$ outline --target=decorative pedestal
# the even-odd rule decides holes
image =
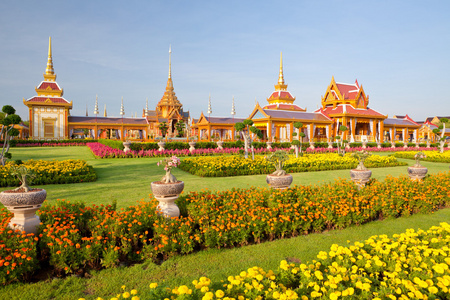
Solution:
[[[408,167],[408,174],[411,180],[422,180],[426,175],[428,170],[427,168],[422,166],[421,167],[417,167],[411,166],[413,167]]]
[[[391,148],[394,149],[395,147],[395,143],[393,141],[391,144]]]
[[[363,142],[362,143],[362,148],[365,149],[367,148],[367,142],[365,141]]]
[[[130,148],[131,142],[123,142],[124,150],[122,150],[126,153],[130,151],[131,150]]]
[[[415,143],[416,148],[419,148],[420,146],[418,142]]]
[[[178,207],[175,203],[175,201],[179,196],[184,188],[184,181],[180,181],[173,183],[151,182],[151,188],[155,198],[160,202],[157,208],[158,212],[162,214],[167,218],[178,217],[180,216],[180,211]]]
[[[426,148],[430,148],[430,141],[427,141],[427,143]]]
[[[196,142],[191,142],[187,143],[189,144],[189,151],[192,153],[195,149]]]
[[[377,142],[377,148],[380,149],[381,149],[381,143],[379,142]]]
[[[332,149],[333,147],[333,143],[332,142],[328,142],[328,149]]]
[[[359,188],[363,188],[368,181],[369,181],[372,174],[372,171],[368,170],[361,170],[351,169],[350,172],[351,179],[358,187]]]
[[[272,142],[266,142],[267,148],[269,150],[273,149],[272,148]]]
[[[166,149],[164,148],[166,143],[164,142],[158,142],[157,144],[159,147],[158,151],[163,151]]]
[[[315,145],[314,142],[310,142],[310,147],[313,151],[315,149]]]
[[[0,201],[10,212],[14,213],[14,217],[10,220],[9,227],[13,229],[17,229],[31,233],[37,233],[37,229],[40,223],[39,217],[35,214],[45,200],[47,194],[45,189],[33,189],[29,192],[4,191],[0,193]]]
[[[223,150],[223,141],[217,141],[218,148],[219,150]]]
[[[269,175],[266,176],[266,181],[272,189],[279,189],[283,190],[288,188],[291,184],[293,180],[293,177],[289,174],[282,176],[277,176],[269,174]]]

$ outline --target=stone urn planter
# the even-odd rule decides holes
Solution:
[[[354,169],[350,170],[350,172],[351,180],[357,185],[359,189],[364,187],[369,181],[371,177],[372,173],[372,171],[368,170],[364,165],[365,160],[371,155],[371,154],[364,150],[362,151],[357,151],[351,155],[357,159],[358,159],[359,163],[356,169]]]
[[[164,151],[165,149],[165,147],[166,143],[162,141],[160,142],[157,143],[157,144],[159,147],[158,151]]]
[[[266,177],[266,181],[271,188],[276,189],[282,189],[280,190],[286,189],[290,186],[293,181],[293,179],[292,175],[288,174],[280,176],[274,175],[269,173]]]
[[[265,147],[269,150],[273,149],[272,148],[272,142],[268,141],[269,142],[266,142],[267,147]]]
[[[332,149],[333,148],[333,144],[330,140],[328,143],[328,149]]]
[[[280,190],[286,189],[290,186],[293,180],[293,177],[285,172],[282,168],[284,164],[289,158],[288,154],[282,150],[277,150],[267,157],[265,158],[274,165],[276,169],[273,173],[266,176],[266,181],[272,189],[278,189],[282,189]]]
[[[223,141],[218,141],[216,142],[218,146],[218,150],[223,150]]]
[[[12,190],[7,190],[0,193],[0,201],[10,212],[14,213],[14,217],[10,220],[9,225],[10,228],[36,234],[40,221],[39,216],[36,215],[36,211],[40,208],[42,204],[46,199],[47,194],[45,189],[32,189],[28,186],[31,182],[31,181],[35,176],[33,172],[22,165],[20,166],[11,166],[11,174],[18,177],[22,184],[20,187]]]
[[[42,204],[46,199],[46,190],[42,189],[30,189],[30,192],[23,192],[12,190],[4,191],[0,193],[0,201],[10,212],[14,213],[14,217],[9,221],[9,228],[16,229],[30,233],[37,233],[37,229],[40,223],[40,218],[36,215],[36,211],[40,208]]]
[[[315,143],[314,142],[310,142],[310,149],[313,150],[315,149]]]
[[[154,196],[158,201],[157,212],[163,215],[167,218],[178,217],[180,216],[180,211],[178,207],[175,203],[184,188],[184,182],[177,180],[173,174],[171,174],[171,169],[178,166],[180,164],[180,160],[176,156],[172,156],[161,161],[156,165],[164,165],[164,169],[166,170],[166,174],[162,178],[160,181],[151,182],[151,188]]]
[[[362,148],[365,149],[367,148],[367,141],[363,141],[362,144]]]
[[[159,202],[157,209],[159,213],[163,214],[166,218],[179,217],[180,215],[180,211],[178,207],[175,203],[184,188],[184,181],[179,181],[172,183],[165,183],[161,181],[156,181],[151,183],[151,188],[154,196]]]
[[[382,147],[380,142],[377,142],[377,148],[379,149],[383,148]]]
[[[420,160],[426,157],[426,155],[422,152],[418,152],[414,157],[416,161],[415,165],[408,167],[407,171],[409,176],[411,180],[415,181],[419,181],[423,179],[426,175],[428,171],[428,169],[420,164]]]
[[[192,153],[195,149],[196,142],[191,142],[187,143],[189,144],[189,151]]]
[[[130,151],[131,150],[130,148],[131,142],[127,141],[125,142],[123,142],[124,150],[122,150],[126,153]]]

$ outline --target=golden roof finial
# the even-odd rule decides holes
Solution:
[[[48,75],[54,75],[54,72],[52,60],[52,56],[51,41],[51,37],[49,37],[49,41],[48,56],[48,60],[47,64],[46,73]]]
[[[48,56],[47,66],[45,71],[44,76],[45,81],[54,81],[56,80],[56,76],[53,68],[52,57],[51,38],[52,37],[49,37],[49,41]]]
[[[171,78],[171,52],[172,54],[171,48],[171,44],[169,47],[169,74],[168,78]]]
[[[284,85],[283,67],[282,58],[282,52],[280,52],[280,66],[279,75],[278,84],[280,85]]]
[[[285,91],[287,88],[287,86],[284,81],[283,69],[282,56],[282,52],[280,52],[280,64],[279,77],[278,82],[275,86],[276,91]]]

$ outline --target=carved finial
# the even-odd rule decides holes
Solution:
[[[236,113],[235,108],[234,95],[232,98],[232,104],[231,115],[233,115],[233,118]]]
[[[106,105],[105,103],[104,110],[104,117],[107,117],[107,114]]]
[[[121,103],[120,116],[121,114],[123,118],[124,113],[125,114],[123,101],[123,97],[122,95]]]
[[[208,112],[206,113],[211,114],[212,113],[211,102],[211,95],[209,94],[208,108]]]
[[[172,54],[171,48],[171,44],[169,47],[169,76],[168,76],[170,80],[171,76],[171,52]]]
[[[97,115],[99,114],[98,103],[98,97],[96,94],[96,100],[94,110],[94,114]]]
[[[148,98],[146,98],[146,106],[144,116],[147,117],[148,115]]]

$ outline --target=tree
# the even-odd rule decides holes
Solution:
[[[0,161],[3,166],[5,165],[5,160],[6,158],[10,159],[12,157],[9,151],[10,145],[10,141],[11,137],[18,136],[20,131],[13,127],[21,122],[21,117],[15,114],[16,110],[10,105],[6,105],[1,109],[5,116],[1,119],[0,124],[2,124],[2,129],[1,127],[0,135],[3,139],[3,144],[2,151],[0,155]]]
[[[252,142],[250,132],[256,134],[261,140],[262,136],[263,138],[261,130],[253,126],[253,121],[249,119],[247,119],[242,122],[235,123],[235,127],[236,131],[241,132],[243,136],[244,140],[245,157],[247,160],[248,156],[248,149]],[[252,157],[254,156],[253,149],[252,147]]]
[[[297,140],[293,140],[292,144],[294,145],[295,149],[296,156],[298,159],[299,146],[300,148],[300,153],[302,153],[302,143],[303,139],[306,135],[302,132],[299,133],[299,137]],[[300,129],[303,127],[303,123],[301,122],[295,122],[293,125],[295,128]],[[295,132],[294,131],[293,136],[297,136],[297,133]]]
[[[339,127],[339,131],[341,131],[341,136],[337,135],[335,139],[337,140],[338,149],[338,153],[341,154],[341,148],[342,150],[342,155],[346,154],[345,153],[345,148],[347,141],[343,139],[344,134],[348,129],[346,126],[342,125]]]
[[[184,132],[185,124],[184,122],[178,121],[175,125],[177,132],[177,137],[182,137],[184,136]]]
[[[433,129],[433,134],[434,132],[437,136],[440,144],[440,153],[444,153],[445,137],[446,123],[448,123],[450,121],[446,118],[441,118],[440,120],[440,124],[438,127],[438,128]],[[440,137],[439,135],[440,132]]]
[[[168,124],[166,122],[163,122],[159,124],[158,127],[161,132],[161,134],[164,138],[166,135],[169,127]]]

